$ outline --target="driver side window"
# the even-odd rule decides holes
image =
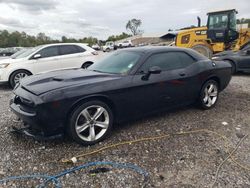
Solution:
[[[58,46],[50,46],[52,47],[47,47],[43,49],[36,53],[39,54],[41,55],[41,58],[45,58],[52,57],[60,55],[59,54]]]
[[[142,66],[139,72],[142,73],[147,73],[150,68],[154,66],[156,66],[160,67],[162,71],[166,71],[184,68],[194,63],[195,61],[193,58],[185,53],[181,52],[167,52],[163,53],[155,54],[151,56],[150,56]]]

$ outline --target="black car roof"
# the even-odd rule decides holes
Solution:
[[[190,49],[184,48],[174,47],[170,46],[172,47],[166,46],[147,46],[143,47],[138,47],[123,49],[125,51],[134,51],[146,53],[158,52],[163,51],[170,51],[174,50],[183,51],[187,51]]]
[[[197,59],[198,60],[203,60],[208,58],[204,56],[197,52],[193,50],[188,48],[184,48],[169,46],[146,46],[144,47],[136,47],[132,48],[122,49],[122,51],[127,51],[143,53],[147,54],[150,53],[150,54],[155,53],[161,52],[176,51],[180,51],[185,52],[191,55]]]

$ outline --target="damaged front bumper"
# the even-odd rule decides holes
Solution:
[[[50,135],[51,136],[47,135],[46,135],[42,132],[40,132],[32,130],[32,127],[28,126],[22,127],[20,128],[13,126],[11,132],[11,133],[20,135],[24,135],[32,138],[36,140],[43,141],[56,139],[61,138],[65,135],[64,134],[60,134]]]
[[[26,106],[19,102],[16,96],[14,96],[14,97],[10,102],[10,107],[11,109],[21,121],[22,122],[24,126],[20,128],[21,127],[12,127],[12,133],[20,134],[25,135],[29,137],[31,137],[37,140],[49,140],[63,137],[63,131],[60,129],[52,129],[54,128],[53,124],[49,124],[49,122],[45,122],[40,119],[36,109],[30,108]],[[46,126],[43,125],[48,125]]]

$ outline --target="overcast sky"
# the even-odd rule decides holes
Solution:
[[[142,29],[146,33],[158,33],[167,32],[169,28],[174,29],[197,24],[196,16],[202,17],[202,24],[206,24],[206,12],[218,10],[235,8],[239,11],[238,18],[250,18],[250,0],[0,0],[0,30],[5,29],[12,31],[16,30],[20,31],[24,31],[35,36],[38,32],[43,32],[47,35],[58,39],[64,35],[68,37],[83,38],[83,37],[92,36],[104,39],[110,35],[126,32],[125,26],[128,19],[136,18],[142,20]]]

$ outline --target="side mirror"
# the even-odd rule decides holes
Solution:
[[[250,55],[250,49],[249,49],[247,50],[246,51],[246,55]]]
[[[94,63],[92,62],[85,62],[82,66],[83,69],[86,69]]]
[[[142,78],[142,80],[148,80],[151,74],[160,74],[161,72],[161,68],[157,66],[152,66],[154,67],[150,67],[148,71]]]
[[[33,59],[37,59],[41,58],[41,54],[35,54],[33,57]]]
[[[161,72],[161,68],[157,66],[153,66],[152,68],[151,66],[148,72],[148,73],[153,74],[160,74]]]

